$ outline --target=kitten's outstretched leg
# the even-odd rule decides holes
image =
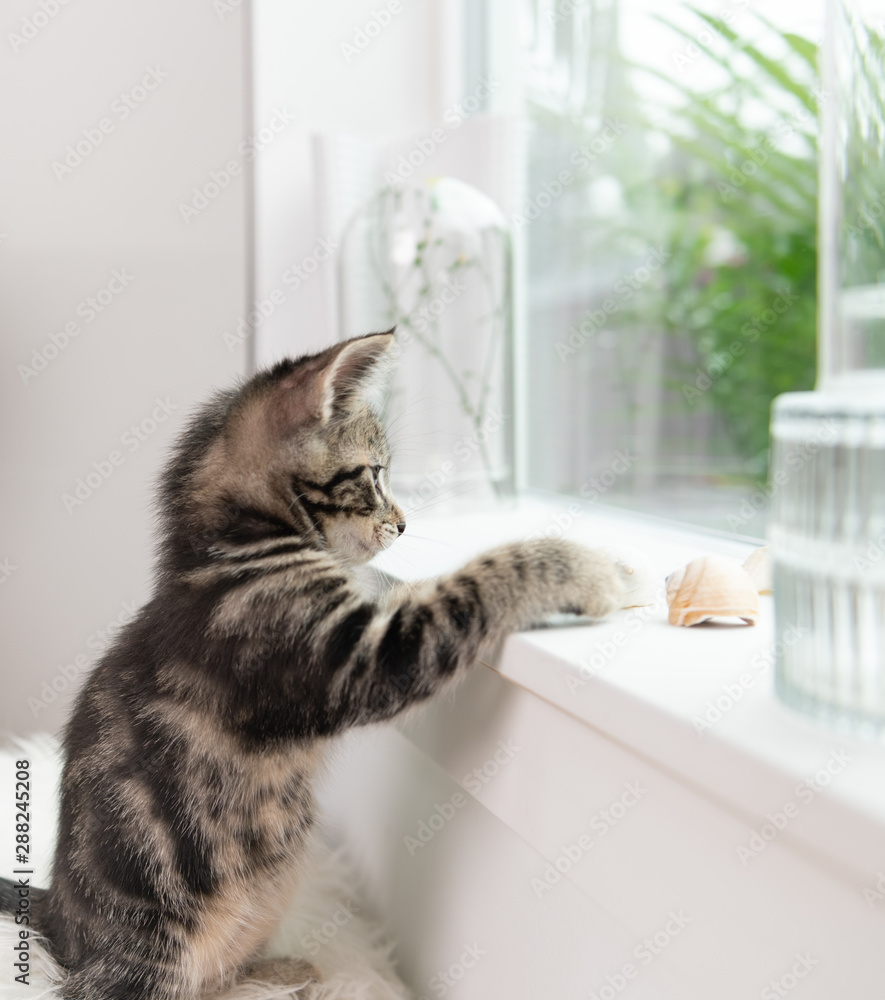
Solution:
[[[476,558],[455,573],[414,586],[397,587],[386,600],[371,610],[365,605],[346,615],[331,616],[318,634],[319,660],[332,675],[327,680],[326,717],[332,730],[390,718],[415,703],[427,699],[481,657],[489,654],[508,635],[559,611],[600,618],[623,605],[622,573],[608,555],[565,540],[544,540],[507,544]]]

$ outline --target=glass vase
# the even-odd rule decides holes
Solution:
[[[820,157],[818,385],[814,392],[782,395],[774,402],[772,422],[772,512],[769,530],[773,558],[778,641],[776,647],[776,690],[786,704],[862,736],[885,733],[885,42],[881,18],[869,18],[862,3],[828,0],[824,35]]]
[[[392,483],[406,514],[433,509],[473,506],[513,493],[513,354],[511,288],[512,253],[510,232],[497,205],[481,192],[455,179],[443,178],[426,183],[389,185],[378,191],[347,225],[339,258],[339,328],[341,338],[396,327],[395,348],[398,362],[384,413],[393,447]]]

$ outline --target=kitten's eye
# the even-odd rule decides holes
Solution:
[[[370,467],[373,479],[373,484],[380,494],[381,489],[380,476],[383,467],[378,465]]]

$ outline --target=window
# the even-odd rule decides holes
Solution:
[[[763,535],[770,402],[779,393],[813,386],[815,357],[817,74],[815,24],[801,4],[779,4],[772,22],[740,0],[662,5],[640,0],[523,0],[520,32],[523,111],[528,122],[523,208],[513,219],[522,248],[524,293],[525,480],[529,486],[565,492],[754,537]],[[490,5],[492,18],[513,16],[510,7]],[[467,33],[478,31],[479,13],[467,19]]]

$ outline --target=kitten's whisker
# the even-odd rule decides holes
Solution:
[[[419,535],[409,531],[410,538],[421,541],[450,547],[454,547],[455,543],[448,540]],[[401,545],[404,539],[400,539],[397,545]]]

